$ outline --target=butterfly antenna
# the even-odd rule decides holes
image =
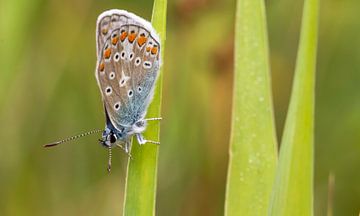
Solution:
[[[43,145],[43,147],[52,147],[63,143],[77,139],[91,134],[96,133],[102,132],[102,130],[101,129],[98,129],[94,130],[87,132],[77,135],[71,137],[58,141]]]
[[[111,147],[112,146],[108,147],[109,152],[108,167],[108,173],[112,172],[111,171],[111,167],[112,157],[112,148]]]

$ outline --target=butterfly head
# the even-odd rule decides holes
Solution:
[[[107,127],[103,132],[102,137],[102,139],[99,139],[99,143],[105,147],[111,147],[117,143],[118,142],[122,142],[126,141],[127,137],[125,132],[124,134],[124,131],[119,131],[115,129],[111,129]]]
[[[100,144],[101,144],[105,147],[111,147],[117,143],[118,142],[125,142],[129,140],[132,135],[137,133],[141,133],[145,130],[146,126],[146,121],[142,119],[133,124],[132,126],[128,127],[123,127],[119,130],[115,128],[112,124],[108,124],[103,132],[102,137],[102,139],[99,139]]]

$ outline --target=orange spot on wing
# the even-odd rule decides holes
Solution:
[[[127,36],[127,32],[122,32],[120,38],[121,41],[123,42]]]
[[[146,46],[146,51],[149,52],[150,52],[151,48],[149,45],[147,48]]]
[[[119,37],[114,37],[112,40],[112,44],[115,45],[116,45],[119,39]]]
[[[104,53],[104,58],[108,59],[109,58],[110,58],[111,53],[111,49],[109,48],[105,50]]]
[[[153,47],[151,50],[151,54],[156,55],[158,51],[158,48],[157,47]]]
[[[107,28],[103,28],[105,29],[102,29],[102,34],[104,34],[104,35],[108,33],[108,29]]]
[[[136,33],[131,33],[128,37],[129,42],[132,43],[135,39],[137,35]]]
[[[102,73],[104,71],[105,67],[104,63],[102,61],[99,66],[99,69]]]
[[[148,39],[144,36],[140,36],[137,41],[138,44],[141,48],[147,40]]]

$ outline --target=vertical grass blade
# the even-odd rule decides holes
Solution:
[[[330,172],[328,179],[328,192],[327,209],[327,216],[333,216],[334,203],[334,199],[335,183],[335,176],[333,172]]]
[[[230,144],[230,155],[228,169],[225,208],[225,215],[231,216],[236,215],[257,215],[262,216],[267,214],[273,182],[276,164],[277,153],[277,144],[274,124],[269,62],[267,33],[265,9],[263,0],[237,0],[235,35],[235,61],[232,121],[232,126]]]
[[[318,10],[319,5],[318,0],[305,0],[302,21],[301,33],[292,92],[289,108],[284,130],[281,147],[279,162],[274,186],[270,211],[270,215],[277,216],[286,216],[290,215],[295,216],[308,216],[313,215],[313,183],[314,125],[314,102],[316,58],[318,22]]]
[[[158,146],[151,144],[147,144],[140,146],[134,138],[132,148],[132,152],[133,160],[129,160],[127,172],[123,215],[135,215],[142,216],[155,215],[156,184],[157,178]],[[166,20],[167,0],[155,0],[154,2],[152,18],[152,24],[161,38],[161,58],[163,62],[165,48],[166,26]],[[156,86],[154,98],[148,110],[147,117],[160,117],[161,113],[161,106],[163,67],[161,67],[159,77]],[[160,139],[160,122],[150,122],[144,136],[147,139],[156,141]]]

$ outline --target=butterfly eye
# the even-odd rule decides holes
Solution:
[[[115,143],[117,139],[115,135],[114,134],[110,134],[109,138],[110,142],[111,143]]]

